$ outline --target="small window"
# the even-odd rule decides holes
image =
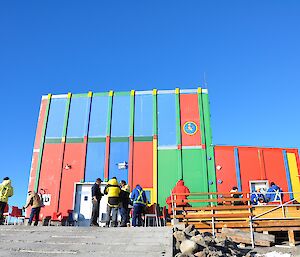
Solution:
[[[262,193],[266,193],[269,187],[269,183],[268,180],[256,180],[254,181],[249,181],[250,186],[250,190],[251,192],[255,192],[259,187],[261,192]]]

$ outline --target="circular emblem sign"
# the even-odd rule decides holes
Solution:
[[[198,128],[195,122],[189,121],[190,122],[186,122],[183,126],[183,130],[186,134],[190,135],[194,135],[197,131]]]

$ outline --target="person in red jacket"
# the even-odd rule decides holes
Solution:
[[[186,206],[190,205],[188,203],[183,201],[184,200],[189,196],[190,192],[189,188],[184,185],[184,181],[182,180],[178,180],[175,187],[172,190],[172,194],[174,198],[173,200],[175,200],[174,194],[179,193],[177,194],[181,194],[183,193],[187,195],[176,195],[176,206],[178,207],[182,206]],[[171,213],[172,211],[172,205],[171,196],[169,196],[166,200],[167,205],[168,203],[168,212]]]

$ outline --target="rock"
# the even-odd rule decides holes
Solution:
[[[184,229],[184,233],[188,234],[192,231],[195,230],[195,226],[192,224],[188,226]]]
[[[197,244],[193,241],[189,240],[186,240],[182,241],[182,242],[180,246],[180,251],[185,254],[190,254],[195,252],[198,248]]]
[[[195,253],[194,256],[197,257],[205,257],[208,255],[204,252],[206,251],[202,251]]]
[[[187,239],[186,238],[186,237],[184,232],[182,231],[175,231],[173,234],[173,235],[177,242],[181,242]]]
[[[194,242],[203,247],[206,247],[207,246],[205,241],[202,235],[200,234],[195,236],[194,236],[189,239],[193,241],[194,241]]]

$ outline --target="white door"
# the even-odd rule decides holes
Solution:
[[[78,213],[78,224],[81,226],[89,226],[92,212],[92,198],[91,189],[93,185],[94,184],[87,184],[83,183],[81,184],[76,184],[75,206],[74,207],[75,212]],[[107,202],[107,195],[103,196],[100,202],[99,217],[99,222],[103,221],[103,226],[105,223],[105,218]],[[101,184],[101,192],[103,193],[106,184]]]

